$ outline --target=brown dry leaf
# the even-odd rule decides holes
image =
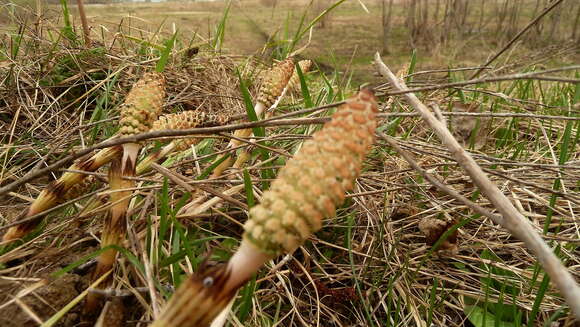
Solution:
[[[488,117],[466,116],[452,116],[450,120],[451,129],[453,135],[464,148],[469,148],[473,139],[474,149],[479,150],[484,147],[488,139],[490,133],[489,126],[490,119]],[[480,111],[478,103],[465,104],[455,100],[452,104],[452,112],[466,112],[475,113]]]
[[[426,245],[433,246],[446,231],[458,222],[454,220],[450,221],[446,221],[434,218],[423,218],[419,223],[419,229],[426,237]],[[451,254],[457,253],[458,249],[457,243],[458,239],[457,235],[459,230],[455,230],[440,246],[436,251],[443,251],[453,253]]]

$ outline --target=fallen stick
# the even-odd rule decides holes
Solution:
[[[437,178],[420,167],[413,157],[412,154],[404,150],[400,147],[395,139],[381,132],[377,132],[378,137],[388,143],[390,147],[407,161],[412,168],[433,185],[467,206],[480,215],[488,217],[495,221],[503,221],[503,217],[495,214],[473,202],[450,187],[446,185]]]
[[[458,164],[466,171],[473,181],[501,214],[504,220],[494,219],[494,222],[501,225],[522,241],[537,257],[542,266],[551,279],[559,289],[577,320],[580,320],[580,289],[570,273],[548,246],[525,217],[518,211],[504,194],[489,179],[473,159],[470,154],[466,152],[449,131],[413,93],[405,93],[404,96],[408,103],[415,109],[438,136],[454,157]],[[381,59],[380,54],[375,53],[375,63],[380,74],[387,79],[392,86],[399,91],[404,91],[408,89],[404,82],[400,82]]]

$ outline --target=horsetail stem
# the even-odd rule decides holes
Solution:
[[[109,176],[110,188],[112,192],[110,197],[112,205],[106,217],[101,238],[101,248],[113,245],[120,245],[125,232],[127,211],[131,197],[132,191],[122,191],[134,187],[134,181],[122,177],[135,177],[136,162],[141,146],[137,143],[125,143],[123,147],[123,155],[121,160],[114,160],[111,165]],[[145,74],[131,89],[120,108],[120,134],[124,136],[147,132],[152,128],[153,124],[161,112],[165,95],[165,80],[163,74],[156,72]],[[97,279],[113,267],[116,259],[117,251],[113,249],[108,249],[99,255],[93,276],[93,280]],[[92,320],[97,313],[101,304],[100,296],[94,293],[89,293],[86,300],[84,310],[85,318]],[[108,286],[102,283],[100,287]]]
[[[95,175],[89,175],[78,183],[72,186],[66,193],[63,197],[62,202],[71,201],[69,200],[75,199],[83,195],[94,185],[98,185],[100,181],[96,177]]]
[[[59,179],[50,183],[38,196],[29,208],[24,218],[32,216],[47,210],[53,207],[64,200],[66,193],[74,186],[82,181],[87,175],[82,173],[70,172],[65,172]],[[97,154],[83,160],[78,161],[69,167],[70,170],[77,170],[91,172],[95,171],[115,158],[121,155],[122,151],[122,146],[117,146],[100,150]],[[3,241],[12,241],[23,237],[36,228],[43,218],[39,217],[36,219],[11,227],[3,237]]]
[[[129,204],[132,192],[130,189],[134,187],[135,183],[130,179],[124,179],[121,159],[118,158],[112,161],[109,173],[109,181],[111,192],[110,197],[111,207],[106,216],[101,237],[101,249],[111,245],[120,245],[125,234],[127,209]],[[107,249],[98,256],[97,261],[97,265],[93,273],[92,280],[96,280],[108,271],[112,269],[115,263],[117,252],[115,249]],[[86,316],[92,317],[96,315],[100,306],[100,295],[93,293],[88,293],[84,310]],[[100,284],[99,288],[107,287],[110,283],[110,277],[109,280]]]
[[[359,175],[364,157],[372,145],[376,123],[377,106],[376,99],[370,90],[363,90],[340,107],[329,122],[309,140],[305,142],[299,153],[284,166],[269,190],[264,192],[261,203],[250,210],[249,218],[244,227],[245,231],[241,245],[226,265],[209,268],[203,267],[183,284],[172,297],[162,315],[152,326],[157,327],[189,327],[208,326],[212,321],[227,305],[238,289],[267,261],[285,252],[292,252],[299,246],[314,232],[322,227],[322,218],[334,215],[335,208],[343,202],[346,191],[352,189],[355,179]]]
[[[225,160],[220,163],[217,167],[215,167],[212,173],[212,179],[221,176],[223,172],[234,164],[234,158],[228,154],[224,154],[219,158],[215,160],[218,161],[225,156],[229,156]],[[249,138],[252,134],[252,129],[242,129],[234,131],[234,136],[237,138]],[[231,139],[228,144],[228,148],[233,148],[239,146],[242,142],[236,139]]]

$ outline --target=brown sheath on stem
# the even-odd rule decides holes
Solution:
[[[182,283],[167,305],[163,315],[153,323],[150,327],[201,327],[209,326],[213,320],[229,302],[235,294],[236,290],[229,292],[222,292],[227,281],[230,277],[230,272],[224,264],[209,268],[202,264],[199,270]]]
[[[87,175],[81,173],[65,172],[59,179],[50,183],[39,195],[31,205],[23,218],[30,217],[47,210],[53,207],[63,200],[67,192],[73,187],[84,180]],[[78,161],[69,167],[70,170],[77,170],[93,172],[102,166],[121,155],[122,151],[121,145],[109,148],[103,149],[96,154],[86,159]],[[36,228],[43,218],[39,217],[35,219],[10,228],[3,237],[3,241],[10,241],[22,238]]]
[[[110,211],[107,213],[101,237],[101,249],[111,245],[116,245],[120,246],[125,235],[127,209],[131,198],[132,190],[126,190],[134,187],[134,180],[122,178],[125,176],[130,177],[134,175],[132,171],[122,171],[122,163],[119,157],[111,163],[111,167],[109,173],[109,180],[111,192],[110,197],[112,205]],[[108,249],[100,254],[97,260],[97,265],[93,273],[92,280],[96,280],[108,271],[113,269],[118,251],[114,249]],[[99,313],[101,295],[89,292],[85,304],[84,313],[86,317],[96,317]],[[111,277],[99,285],[100,288],[104,288],[110,285]]]

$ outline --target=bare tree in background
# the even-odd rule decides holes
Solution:
[[[498,38],[502,35],[504,22],[506,21],[507,14],[509,5],[509,0],[497,0],[496,2],[495,11],[495,15],[497,19],[495,35],[497,39]]]
[[[484,20],[485,14],[484,16],[485,10],[485,0],[481,0],[480,3],[480,8],[478,25],[477,30],[478,33],[482,33],[483,31]]]
[[[578,31],[580,23],[580,4],[577,4],[576,14],[572,30],[571,35],[571,40],[574,41],[580,42],[580,36],[578,33]]]
[[[264,6],[269,7],[275,8],[277,4],[278,0],[260,0],[260,4]]]
[[[407,12],[406,23],[406,25],[409,31],[409,40],[412,48],[415,48],[416,46],[417,29],[416,22],[416,14],[417,0],[410,0]]]
[[[505,33],[506,38],[512,38],[519,30],[519,15],[521,10],[522,4],[522,0],[511,0],[511,5],[508,10],[508,24],[507,29]]]
[[[390,54],[390,39],[392,16],[392,12],[393,0],[382,0],[382,25],[383,29],[382,46],[382,54]]]
[[[471,8],[469,4],[471,3],[471,1],[465,0],[456,0],[456,2],[459,2],[461,10],[460,25],[458,26],[458,30],[463,34],[471,34],[471,28],[468,24],[468,20],[470,8]]]
[[[314,15],[317,16],[332,5],[332,0],[315,0],[314,3]],[[319,28],[325,28],[330,24],[331,18],[332,13],[328,13],[322,17],[318,23]]]
[[[409,43],[412,48],[421,47],[428,51],[436,51],[441,46],[449,45],[451,41],[460,41],[474,35],[484,36],[495,45],[502,44],[516,36],[524,27],[541,14],[543,18],[532,25],[532,30],[527,31],[523,36],[526,46],[544,46],[549,43],[580,39],[580,0],[558,0],[565,5],[554,7],[554,0],[408,0],[400,3],[404,10],[405,16],[405,21],[404,25],[407,29]],[[389,41],[392,33],[391,20],[393,1],[382,0],[383,53],[389,53]],[[545,10],[549,8],[556,8],[544,17]]]
[[[451,4],[451,0],[446,0],[445,3],[445,8],[443,14],[444,14],[442,31],[440,35],[440,42],[444,44],[447,40],[449,36],[451,24],[451,10],[452,12]]]
[[[550,30],[548,34],[548,39],[551,40],[559,40],[561,35],[558,31],[561,20],[561,19],[563,8],[568,7],[566,6],[560,6],[554,10],[550,15]]]

